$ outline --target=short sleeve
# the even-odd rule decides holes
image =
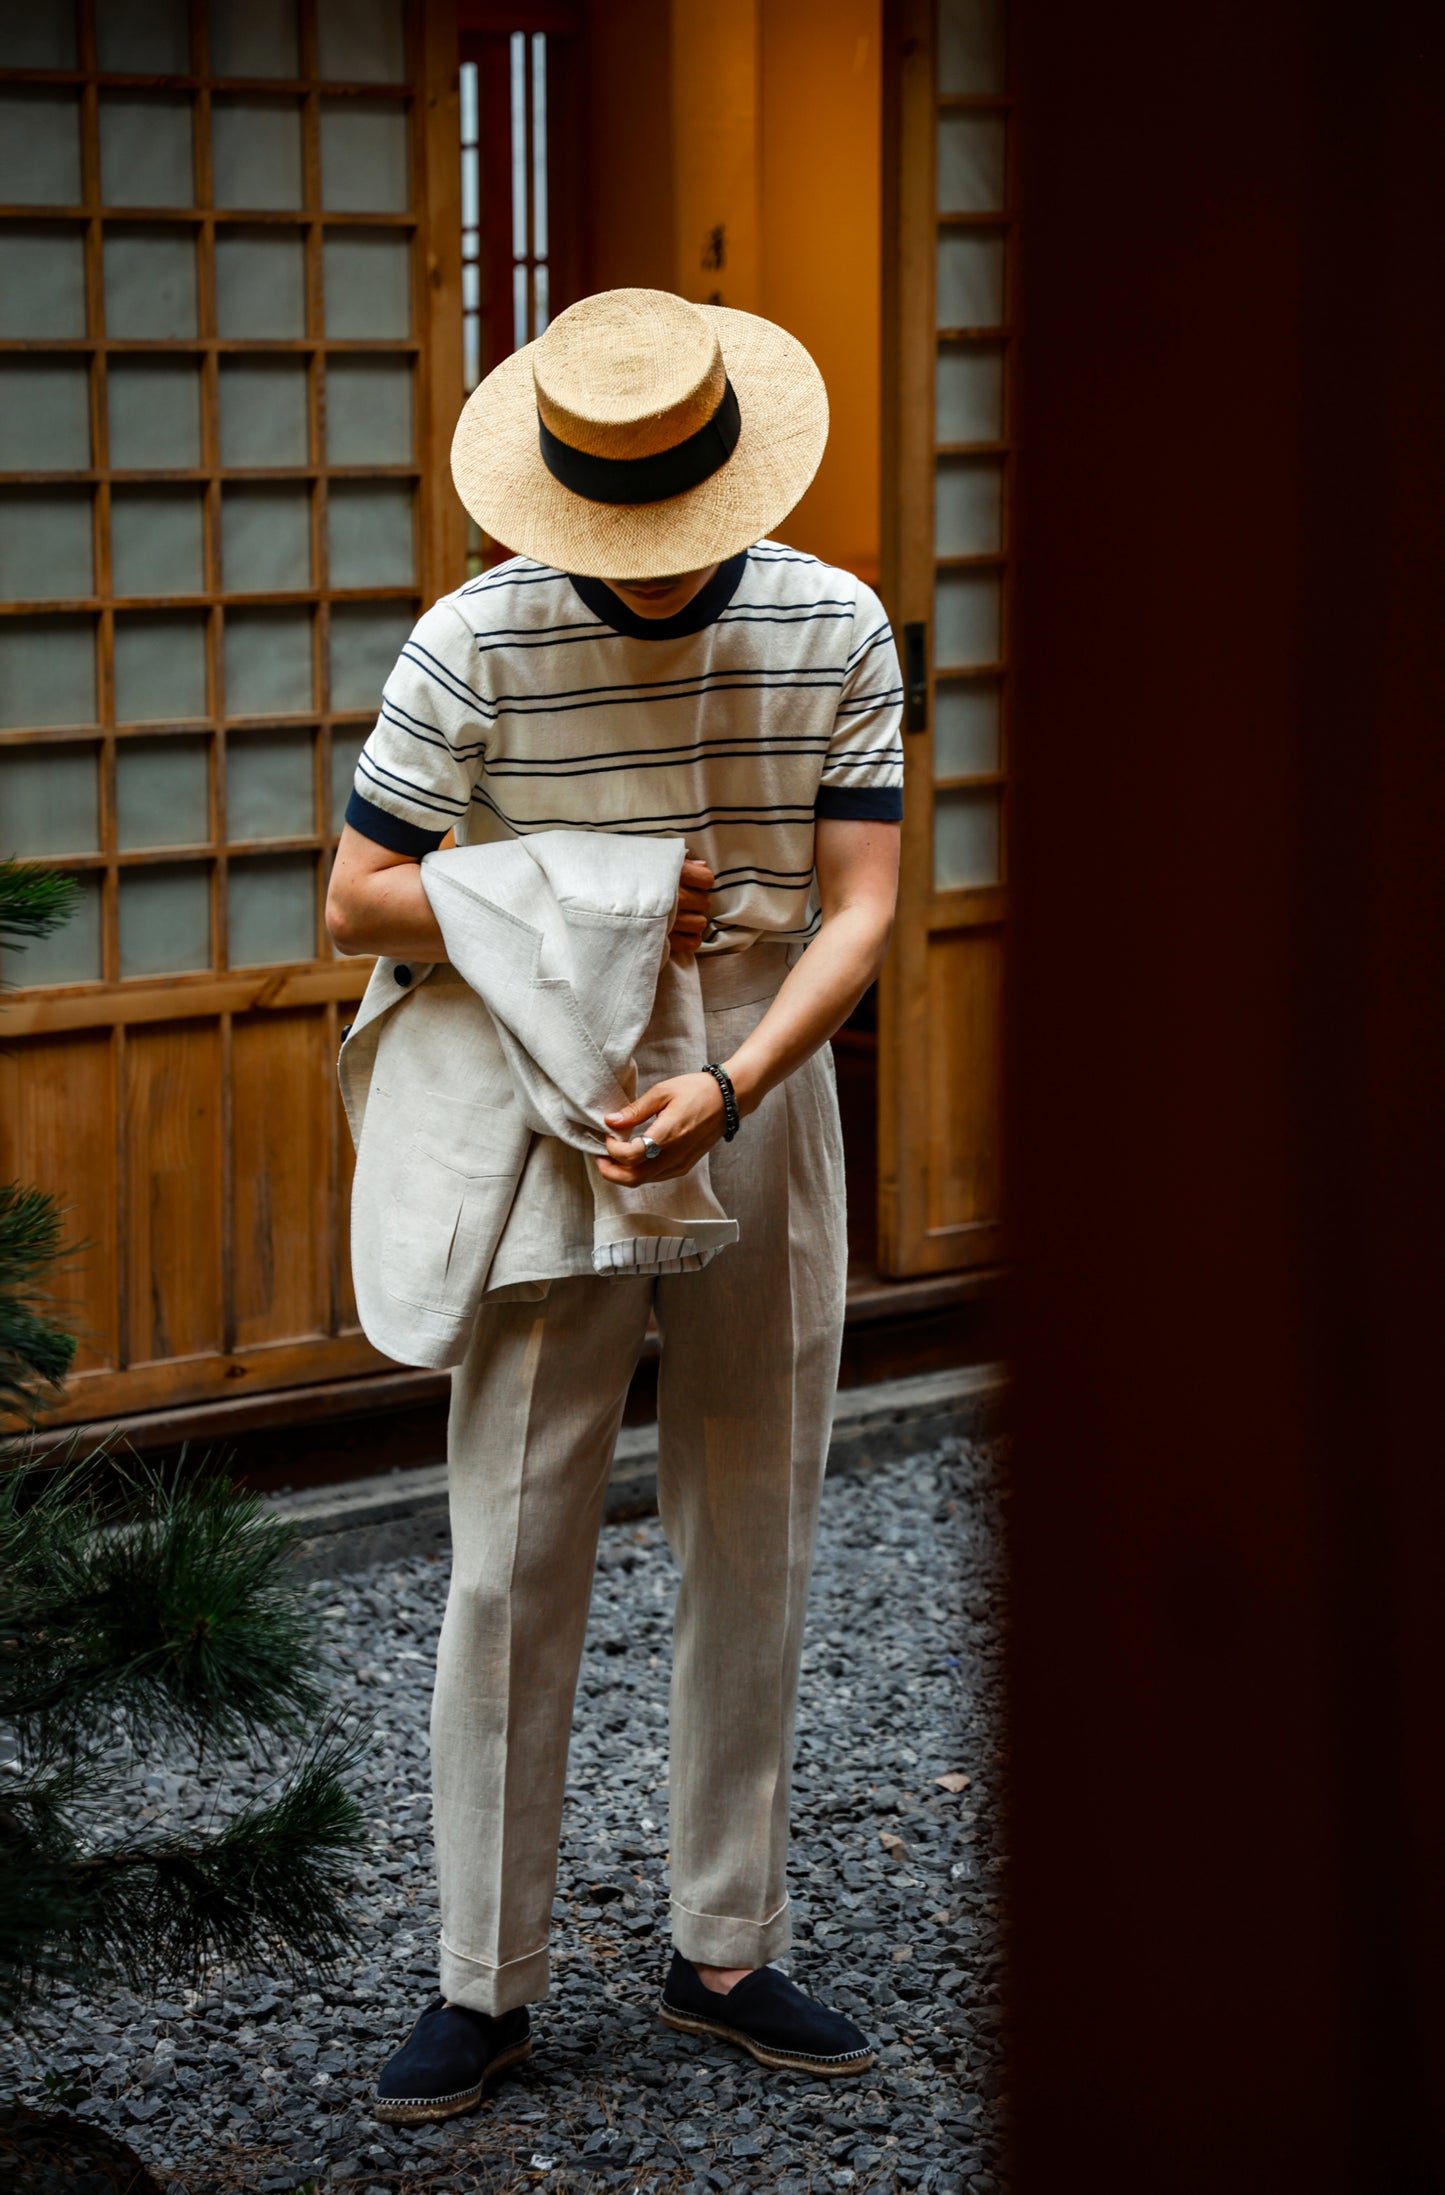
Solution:
[[[345,817],[352,829],[395,852],[419,856],[433,850],[466,813],[484,757],[489,703],[477,687],[477,652],[471,630],[449,601],[442,601],[426,612],[413,631],[383,689],[381,712],[361,752]]]
[[[901,730],[903,692],[900,668],[889,622],[876,595],[860,585],[842,689],[815,803],[816,818],[869,821],[901,821],[903,764]]]

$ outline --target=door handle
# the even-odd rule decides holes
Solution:
[[[926,731],[928,722],[927,641],[927,626],[925,621],[914,621],[904,625],[904,682],[905,690],[904,729],[908,732]]]

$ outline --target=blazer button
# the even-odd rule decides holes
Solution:
[[[341,1033],[341,1038],[343,1043],[348,1040],[351,1034],[353,1025],[350,1022],[342,1026]]]
[[[412,980],[412,970],[409,965],[399,964],[394,969],[394,978],[397,983],[404,987],[410,984]]]

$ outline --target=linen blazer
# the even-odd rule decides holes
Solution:
[[[449,954],[444,966],[379,959],[340,1054],[339,1081],[357,1153],[352,1200],[352,1267],[358,1315],[369,1340],[402,1363],[445,1368],[463,1357],[477,1311],[489,1293],[542,1296],[551,1279],[579,1269],[573,1231],[563,1226],[547,1138],[595,1157],[606,1143],[603,1116],[637,1094],[636,1053],[695,1068],[706,1054],[697,968],[672,962],[667,944],[684,854],[682,841],[561,830],[426,856],[422,880]],[[604,1274],[695,1270],[738,1234],[716,1201],[704,1162],[680,1181],[624,1191],[587,1166],[593,1201],[588,1268]],[[492,1290],[494,1264],[506,1273],[506,1286]]]

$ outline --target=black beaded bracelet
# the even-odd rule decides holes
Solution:
[[[726,1070],[718,1063],[705,1063],[701,1071],[707,1072],[715,1079],[723,1097],[725,1116],[724,1141],[731,1141],[737,1134],[741,1125],[741,1117],[733,1084]]]

